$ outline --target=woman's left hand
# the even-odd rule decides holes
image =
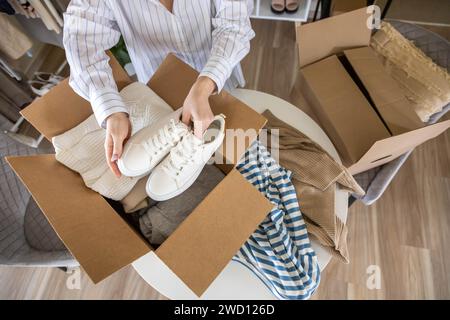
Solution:
[[[205,130],[206,130],[213,120],[214,116],[210,107],[208,98],[215,91],[215,83],[210,78],[201,76],[196,80],[183,104],[182,121],[188,126],[192,120],[194,127],[194,135],[201,139]]]

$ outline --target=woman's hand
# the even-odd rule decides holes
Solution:
[[[118,112],[111,115],[107,118],[106,123],[106,132],[105,147],[106,159],[109,166],[111,170],[118,179],[121,175],[117,165],[117,161],[122,155],[123,146],[128,138],[130,137],[131,131],[131,124],[127,114],[122,112]]]
[[[213,120],[214,116],[211,110],[208,99],[215,89],[215,83],[210,78],[201,76],[196,80],[183,104],[182,121],[188,126],[191,120],[194,125],[194,135],[201,139],[205,130],[206,130]]]

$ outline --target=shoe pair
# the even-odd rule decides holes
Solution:
[[[144,176],[151,172],[146,185],[146,192],[153,200],[164,201],[181,194],[193,184],[210,158],[223,142],[225,127],[224,115],[216,116],[204,134],[202,139],[197,138],[189,127],[180,120],[181,114],[181,109],[170,114],[153,125],[140,130],[130,138],[124,148],[122,156],[118,161],[119,170],[126,176],[133,177]]]
[[[28,83],[30,87],[34,94],[41,97],[45,95],[47,93],[56,85],[64,79],[64,78],[51,73],[45,72],[37,72],[33,75],[33,79],[28,81]]]
[[[274,13],[278,14],[282,14],[284,12],[290,13],[294,13],[298,10],[299,6],[299,1],[297,0],[272,0],[271,7],[271,9]]]

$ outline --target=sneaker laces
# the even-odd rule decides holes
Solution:
[[[183,137],[181,141],[170,151],[169,161],[163,165],[163,169],[170,175],[175,178],[179,175],[186,165],[194,162],[194,155],[199,149],[203,142],[192,134],[190,134]]]
[[[188,131],[187,127],[183,123],[179,122],[175,122],[175,119],[170,119],[170,123],[159,129],[157,134],[153,136],[148,140],[144,144],[148,150],[152,150],[154,155],[156,155],[169,145],[172,147],[174,146],[179,137],[185,135]]]

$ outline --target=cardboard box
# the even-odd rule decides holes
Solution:
[[[359,9],[367,6],[367,1],[365,0],[333,0],[331,6],[331,15],[336,15],[341,14]]]
[[[428,140],[435,137],[450,127],[450,120],[426,127],[420,120],[401,91],[398,84],[388,74],[376,55],[369,46],[372,31],[366,25],[372,18],[365,8],[357,10],[305,25],[296,25],[300,70],[300,78],[298,87],[341,156],[343,162],[352,174],[359,173],[388,162]]]
[[[231,164],[220,167],[227,175],[209,194],[165,242],[155,250],[115,212],[102,196],[86,187],[80,176],[55,160],[54,155],[43,155],[6,158],[8,162],[26,186],[58,235],[92,280],[97,283],[152,250],[197,296],[202,294],[271,210],[272,204],[234,168],[240,154],[229,160]],[[23,116],[49,139],[70,129],[86,119],[92,112],[90,104],[75,93],[65,80],[47,94],[22,111]],[[172,55],[169,55],[148,83],[149,87],[175,109],[181,106],[198,73]],[[226,129],[254,129],[259,131],[267,120],[239,100],[224,92],[209,99],[213,112],[226,114]],[[113,58],[110,62],[119,90],[131,83],[129,77]]]

